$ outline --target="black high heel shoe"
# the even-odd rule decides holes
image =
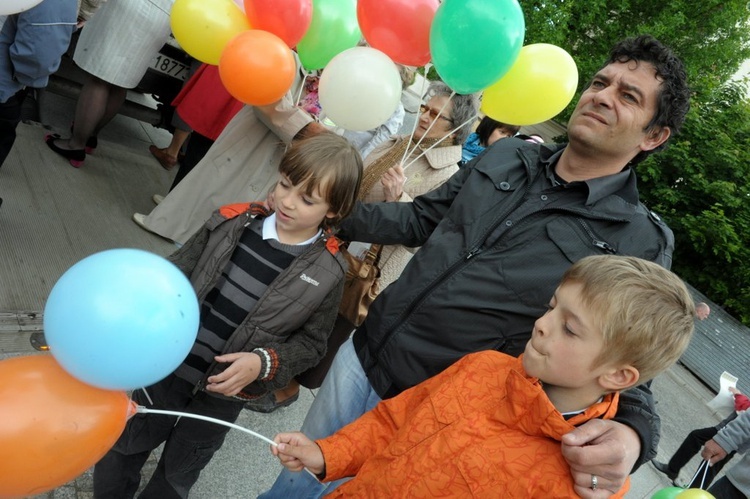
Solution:
[[[84,150],[87,155],[93,154],[98,145],[98,140],[97,136],[91,136],[86,141]],[[72,122],[70,128],[71,135],[73,134],[74,122]]]
[[[69,160],[70,163],[73,167],[78,168],[82,165],[86,157],[86,153],[84,149],[68,150],[70,149],[63,149],[55,145],[55,141],[61,138],[59,134],[46,134],[44,141],[51,150]]]

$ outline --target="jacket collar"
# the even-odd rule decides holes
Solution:
[[[529,377],[524,373],[520,356],[516,369],[510,370],[507,377],[506,386],[507,403],[502,405],[509,411],[501,410],[498,417],[510,426],[518,428],[530,435],[536,435],[548,437],[560,440],[564,434],[574,430],[576,426],[595,418],[611,419],[615,415],[619,398],[617,393],[605,395],[601,401],[591,406],[581,413],[567,420],[556,410],[543,390],[541,383],[535,378]]]
[[[606,202],[608,211],[614,211],[614,215],[621,213],[625,215],[630,215],[636,210],[639,203],[639,195],[637,187],[637,178],[635,172],[630,166],[626,166],[623,170],[618,173],[567,184],[568,188],[583,185],[588,191],[586,203],[586,207],[594,207],[601,202]],[[549,146],[543,145],[538,148],[538,154],[536,158],[532,157],[534,149],[525,149],[521,152],[528,164],[528,160],[539,161],[545,170],[545,175],[554,186],[555,182],[554,169],[566,145],[559,146],[555,145]],[[616,200],[606,199],[613,195]]]

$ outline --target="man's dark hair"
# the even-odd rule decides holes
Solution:
[[[687,113],[690,107],[690,91],[687,81],[687,75],[683,63],[670,48],[666,46],[649,34],[623,40],[615,45],[612,50],[609,58],[603,67],[616,62],[625,63],[631,61],[650,63],[655,67],[657,78],[661,81],[660,90],[657,101],[657,108],[655,113],[645,130],[650,131],[658,128],[669,127],[671,131],[670,138],[678,133],[684,122]],[[653,150],[641,152],[630,162],[634,164],[643,160],[650,154],[666,147],[666,142]]]

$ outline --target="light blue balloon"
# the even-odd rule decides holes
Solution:
[[[113,249],[94,254],[76,263],[61,276],[51,291],[44,310],[44,331],[52,355],[69,373],[83,382],[101,388],[115,390],[129,390],[153,384],[170,374],[187,356],[196,338],[199,322],[199,307],[196,295],[188,279],[176,266],[161,256],[138,249]]]

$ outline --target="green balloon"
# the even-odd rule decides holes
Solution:
[[[497,81],[511,68],[523,46],[523,38],[526,27],[521,8],[517,0],[445,0],[438,8],[430,30],[430,51],[435,68],[444,82],[459,94],[470,94],[486,88]]]
[[[673,499],[677,497],[677,495],[685,491],[685,489],[678,487],[668,487],[662,489],[658,491],[653,495],[652,494],[651,499]]]
[[[430,31],[430,49],[433,63],[442,80],[457,93],[462,94],[474,93],[487,87],[501,78],[511,67],[518,56],[523,44],[525,29],[525,23],[523,13],[517,0],[444,0],[436,12]]]
[[[358,23],[356,11],[356,0],[312,0],[312,17],[309,29],[297,45],[297,51],[303,67],[309,70],[322,69],[336,55],[345,50],[356,46],[362,36]]]

